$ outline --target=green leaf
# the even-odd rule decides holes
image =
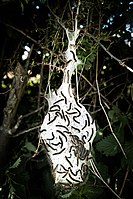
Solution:
[[[10,168],[17,168],[19,165],[21,161],[21,160],[20,156]]]
[[[80,189],[75,189],[75,190],[72,194],[69,199],[82,199],[86,198],[89,199],[93,199],[100,198],[101,193],[102,195],[103,189],[103,188],[96,186],[94,186],[93,182],[90,184],[86,184],[79,188]]]
[[[10,184],[10,188],[9,192],[8,199],[13,199],[14,197],[15,192],[15,188]]]
[[[113,106],[112,108],[113,109],[109,111],[108,114],[108,115],[112,122],[117,122],[118,121],[121,114],[120,111],[117,106]]]
[[[40,3],[44,4],[46,1],[47,0],[40,0]]]
[[[107,156],[115,156],[118,152],[118,145],[114,137],[112,136],[114,135],[108,135],[108,136],[99,141],[96,145],[96,149],[100,152]]]
[[[103,129],[100,129],[100,126],[96,133],[96,136],[94,141],[97,142],[101,140],[102,138],[103,140]]]
[[[25,3],[28,4],[29,0],[25,0]]]
[[[94,52],[88,57],[88,61],[93,62],[94,61],[96,57],[96,53]]]
[[[29,151],[35,152],[36,151],[36,147],[30,142],[27,141],[25,144],[25,148]]]

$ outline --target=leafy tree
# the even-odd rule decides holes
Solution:
[[[77,7],[77,1],[29,0],[12,1],[6,0],[1,0],[0,7],[0,42],[1,46],[0,55],[0,144],[0,197],[4,199],[8,198],[13,199],[21,198],[25,199],[54,198],[60,198],[61,194],[54,188],[53,179],[44,149],[43,144],[39,144],[39,129],[48,108],[46,97],[48,92],[48,85],[50,84],[53,90],[57,89],[61,83],[63,73],[62,70],[65,66],[64,52],[67,48],[67,39],[62,24],[72,30]],[[123,198],[128,199],[132,193],[133,187],[133,126],[133,86],[132,82],[133,74],[132,64],[133,44],[133,5],[132,1],[118,0],[113,1],[103,0],[98,0],[88,1],[82,0],[78,17],[78,25],[81,30],[77,45],[77,50],[78,58],[84,63],[78,66],[79,92],[79,96],[80,100],[92,114],[97,123],[97,135],[93,144],[94,149],[95,167],[91,168],[89,172],[89,177],[86,183],[72,192],[69,197],[75,199],[92,198],[107,198],[107,194],[109,199],[118,198]],[[76,87],[76,74],[74,74],[72,80],[74,90]]]

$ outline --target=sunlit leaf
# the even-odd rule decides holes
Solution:
[[[19,165],[21,161],[21,160],[20,156],[10,168],[17,168]]]
[[[25,148],[29,151],[35,152],[36,151],[36,147],[30,142],[27,141],[25,144]]]
[[[10,184],[10,188],[9,192],[8,199],[13,199],[14,197],[15,192],[15,188]]]

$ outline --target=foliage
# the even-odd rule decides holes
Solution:
[[[118,146],[117,142],[116,142],[114,137],[112,136],[114,135],[109,134],[111,135],[109,135],[105,137],[100,141],[97,143],[96,148],[97,150],[107,156],[114,156],[118,153],[117,150]]]
[[[0,53],[0,125],[0,198],[5,199],[40,199],[44,198],[51,199],[55,194],[55,198],[62,198],[63,193],[58,194],[53,185],[53,180],[43,144],[39,144],[39,128],[48,109],[47,101],[48,87],[49,81],[52,90],[57,89],[60,85],[65,64],[64,53],[67,47],[67,41],[65,33],[61,25],[62,24],[72,30],[76,11],[76,1],[58,1],[46,0],[35,1],[31,0],[15,1],[2,0],[0,4],[0,42],[1,46]],[[133,5],[131,1],[118,0],[116,1],[101,0],[86,1],[82,0],[78,20],[78,25],[81,26],[80,36],[78,40],[77,51],[78,58],[83,61],[78,68],[79,90],[79,96],[80,100],[92,114],[96,121],[97,125],[97,135],[93,144],[94,151],[93,154],[96,166],[105,182],[122,198],[128,199],[133,193],[133,172],[133,105],[132,107],[133,96],[132,73],[124,65],[120,65],[120,60],[132,69],[133,40],[132,39],[132,11]],[[92,199],[117,198],[99,178],[90,170],[86,183],[72,190],[69,198],[78,199],[83,199],[88,198]],[[73,89],[76,93],[76,72],[72,77]],[[22,60],[23,55],[29,56]],[[15,99],[17,103],[13,103]]]

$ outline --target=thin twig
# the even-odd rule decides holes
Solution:
[[[98,95],[99,101],[99,103],[106,117],[107,121],[109,125],[110,130],[112,134],[119,146],[125,158],[127,159],[127,157],[124,150],[121,145],[121,144],[116,136],[113,131],[113,129],[108,116],[103,105],[101,100],[101,96],[98,83],[98,50],[97,52],[97,58],[96,62],[97,60],[96,67],[96,83]]]
[[[133,73],[133,69],[128,66],[121,60],[116,57],[110,52],[106,49],[108,48],[104,48],[106,47],[102,44],[101,43],[100,41],[98,42],[99,44],[109,56],[118,62],[122,67],[126,67],[129,71]],[[97,42],[97,40],[93,35],[89,34],[89,37],[90,35],[92,39],[96,42]]]
[[[29,113],[22,116],[21,119],[23,119],[32,115],[36,113],[44,108],[44,105],[35,110]]]
[[[70,2],[70,0],[69,1],[69,7],[71,15],[71,21],[73,29],[72,29],[74,32],[74,21],[73,12]]]
[[[93,89],[96,92],[97,91],[96,88],[93,86],[93,84],[91,84],[91,82],[82,74],[79,71],[78,74],[80,74],[80,75]],[[106,102],[104,102],[105,103],[105,105],[108,109],[110,109],[109,105],[108,104],[110,104],[110,102],[108,100],[104,95],[101,94],[102,99],[103,98]],[[86,94],[84,98],[88,95],[88,93],[90,92],[90,88],[88,92],[86,92]],[[82,99],[82,101],[85,99]],[[106,102],[108,102],[106,103]],[[107,104],[107,103],[109,103]]]
[[[43,38],[39,40],[38,41],[33,38],[24,32],[25,31],[20,30],[20,29],[8,24],[1,21],[0,22],[1,23],[5,25],[5,26],[9,27],[14,30],[15,30],[21,34],[23,35],[30,40],[35,44],[36,44],[41,48],[49,51],[50,53],[51,51],[51,50],[45,47],[44,46],[41,42],[43,39]]]
[[[119,195],[120,197],[122,193],[126,182],[127,177],[129,172],[129,168],[127,168],[124,178],[122,186],[119,193]]]
[[[116,86],[111,90],[110,89],[110,93],[109,91],[106,96],[110,95],[113,91],[114,93],[114,90],[118,89],[116,88],[123,86],[121,85],[125,85],[125,83],[120,83],[122,84],[119,84]],[[108,88],[112,85],[105,87]],[[105,88],[101,89],[102,90]],[[120,94],[121,96],[121,93]]]
[[[121,197],[108,185],[102,177],[95,164],[93,160],[90,161],[91,166],[90,170],[97,178],[101,180],[112,193],[119,199],[121,199]],[[92,169],[91,170],[91,168],[92,168]]]
[[[133,73],[133,69],[132,69],[123,62],[121,61],[123,60],[121,60],[116,57],[111,53],[100,43],[99,42],[100,46],[107,52],[108,55],[109,53],[110,57],[117,61],[122,67],[126,67],[129,71]]]
[[[0,95],[4,95],[10,92],[12,88],[8,89],[7,91],[0,93]]]
[[[38,110],[40,106],[40,102],[41,96],[40,98],[42,86],[43,80],[43,76],[44,62],[42,58],[41,70],[40,73],[40,81],[38,95],[38,99],[37,108]]]
[[[17,137],[24,134],[32,131],[40,128],[41,127],[41,123],[40,125],[33,127],[29,129],[27,129],[17,134],[12,136],[13,137]]]
[[[75,37],[77,37],[78,26],[77,28],[78,24],[78,20],[79,10],[80,4],[80,0],[78,0],[77,13],[76,11],[75,20],[75,31],[74,29],[75,33]],[[79,96],[78,83],[78,78],[77,71],[78,73],[77,68],[76,66],[76,90],[77,100],[79,103]]]
[[[63,23],[61,22],[59,17],[53,12],[49,6],[50,5],[46,5],[48,6],[48,8],[52,14],[56,19],[58,23],[62,26],[65,31],[66,29]]]
[[[16,123],[12,129],[11,130],[11,135],[15,133],[23,119],[32,115],[36,113],[44,108],[44,106],[43,106],[39,108],[34,111],[31,112],[27,114],[22,116],[22,115],[19,116]],[[16,135],[16,137],[17,137],[17,136]]]
[[[40,43],[34,39],[27,34],[21,30],[13,26],[6,23],[3,23],[1,20],[0,23],[2,23],[8,27],[9,27],[15,30],[23,35],[32,41],[33,43],[38,44]]]
[[[78,0],[77,11],[75,17],[75,30],[74,30],[76,35],[77,35],[78,23],[78,22],[79,8],[81,3],[80,0]]]

